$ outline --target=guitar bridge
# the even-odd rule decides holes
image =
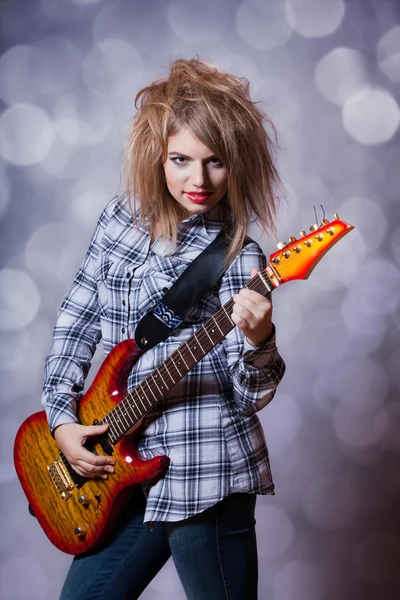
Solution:
[[[47,469],[54,484],[57,490],[60,494],[63,499],[67,500],[71,497],[71,493],[75,486],[71,478],[66,466],[60,457],[47,467]]]

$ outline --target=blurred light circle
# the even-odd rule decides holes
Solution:
[[[105,39],[89,52],[82,64],[83,78],[88,88],[95,93],[107,96],[111,93],[114,87],[128,78],[135,82],[141,74],[143,67],[143,60],[138,50],[131,44],[124,40],[116,39]]]
[[[273,600],[322,600],[325,596],[322,579],[316,566],[310,563],[303,561],[291,561],[281,568],[273,580]]]
[[[0,567],[0,597],[9,600],[20,600],[24,599],[35,600],[42,600],[47,597],[48,587],[48,577],[43,573],[40,562],[22,557],[16,557],[3,561]]]
[[[354,490],[343,485],[343,481],[331,478],[321,478],[314,482],[305,490],[302,502],[304,511],[309,522],[318,527],[324,530],[335,529],[349,525],[352,521],[357,508],[354,496]]]
[[[397,263],[400,265],[400,226],[393,232],[391,240],[391,247],[393,255]]]
[[[71,228],[66,225],[58,223],[46,223],[34,232],[26,244],[25,253],[26,264],[31,272],[36,277],[46,282],[54,283],[55,278],[65,284],[72,276],[71,270],[74,262],[79,263],[83,258],[84,249],[81,256],[79,253],[79,245],[75,239],[71,235]]]
[[[0,330],[10,331],[22,329],[31,323],[35,317],[39,309],[41,300],[37,286],[29,275],[23,271],[6,268],[0,271]]]
[[[308,38],[316,38],[329,35],[338,29],[345,15],[345,3],[341,0],[286,0],[286,17],[290,25],[301,35]]]
[[[343,352],[344,356],[340,362],[333,361],[316,375],[312,385],[314,404],[326,414],[330,414],[340,401],[347,401],[348,409],[355,413],[366,413],[377,410],[383,403],[389,388],[388,374],[382,364],[367,355],[354,357],[359,346],[364,344],[364,340],[354,336],[353,343],[350,342],[351,338],[349,334],[342,335],[341,331],[337,331],[337,338],[347,347]],[[340,372],[340,377],[332,378],[329,373],[335,363],[335,371]]]
[[[0,96],[7,104],[25,103],[36,102],[41,95],[41,91],[35,80],[35,76],[38,72],[38,65],[42,64],[46,58],[42,52],[33,46],[23,45],[17,45],[11,47],[0,56]]]
[[[82,59],[81,54],[77,47],[68,37],[54,35],[42,37],[36,42],[36,46],[42,59],[39,63],[35,65],[35,85],[43,95],[55,96],[62,93],[76,83],[77,78],[80,74],[80,70]]]
[[[114,114],[110,107],[103,101],[89,92],[80,91],[66,95],[59,101],[54,110],[54,127],[58,135],[68,144],[72,146],[89,146],[96,145],[108,135],[112,128],[114,120]]]
[[[289,548],[294,538],[295,534],[294,525],[285,511],[278,507],[259,502],[257,505],[256,517],[257,523],[257,531],[261,538],[268,540],[268,543],[259,548],[259,553],[262,560],[275,558],[285,553]]]
[[[343,107],[342,116],[343,125],[347,133],[357,141],[362,144],[369,145],[380,144],[388,141],[394,136],[400,122],[400,112],[399,107],[395,99],[391,93],[384,89],[374,88],[364,88],[349,97],[346,101]]]
[[[398,455],[400,452],[400,437],[399,433],[400,429],[400,404],[398,401],[398,393],[393,393],[393,399],[385,403],[385,408],[388,418],[385,434],[381,439],[380,442],[381,447]],[[391,384],[399,390],[400,388],[400,383],[399,362],[397,362],[397,369],[394,374],[394,380],[391,379]],[[392,355],[392,361],[394,357],[398,360],[400,357],[400,352],[399,350]],[[398,485],[400,482],[400,470],[398,470]],[[400,493],[400,486],[399,484],[398,490]],[[389,368],[389,374],[391,372]]]
[[[73,147],[62,140],[60,136],[56,136],[55,141],[54,139],[52,150],[49,154],[40,164],[40,168],[50,175],[53,176],[61,177],[65,174],[66,168],[70,162],[74,151]]]
[[[228,0],[220,0],[216,3],[215,0],[204,0],[198,3],[189,3],[185,0],[174,0],[168,7],[168,20],[171,30],[180,38],[192,44],[206,43],[215,39],[219,39],[230,26],[230,22],[227,17],[230,13],[231,9]]]
[[[225,50],[221,54],[213,53],[213,59],[215,55],[215,65],[220,69],[228,73],[230,73],[240,78],[244,77],[250,81],[250,89],[253,90],[253,83],[258,82],[260,76],[258,67],[255,61],[249,57],[239,53],[231,53]]]
[[[29,333],[25,330],[22,330],[18,332],[12,331],[11,333],[5,332],[2,333],[2,344],[0,344],[0,370],[5,371],[10,371],[15,370],[22,366],[26,360],[26,356],[30,341]]]
[[[400,25],[397,25],[385,34],[378,43],[377,47],[377,51],[379,67],[383,73],[393,81],[396,82],[400,82]]]
[[[324,313],[317,308],[311,312],[311,316],[312,329],[307,333],[307,350],[310,364],[320,367],[327,365],[331,365],[338,362],[343,359],[346,354],[347,349],[345,343],[346,334],[338,326],[335,315],[333,322],[323,321]]]
[[[92,228],[95,226],[96,220],[107,203],[109,198],[104,189],[95,189],[80,192],[82,193],[73,194],[74,198],[70,204],[70,213],[74,222],[78,222],[82,225]]]
[[[385,239],[388,228],[388,220],[378,201],[365,197],[351,197],[340,205],[338,210],[339,214],[345,221],[355,225],[355,230],[350,232],[344,241],[344,245],[348,245],[351,239],[354,235],[361,236],[362,240],[357,239],[357,245],[362,244],[363,250],[370,252],[375,251],[381,246]]]
[[[287,42],[292,34],[292,30],[285,17],[285,8],[281,0],[271,0],[268,2],[260,2],[260,0],[246,0],[239,5],[236,14],[236,26],[239,34],[243,40],[253,47],[259,50],[268,50],[282,46]]]
[[[337,47],[324,56],[318,63],[315,70],[315,81],[318,89],[327,99],[336,104],[343,105],[348,98],[366,84],[367,78],[367,64],[365,59],[359,51],[350,48],[342,47]]]
[[[282,131],[284,128],[288,128],[294,122],[300,111],[300,102],[295,90],[289,81],[279,78],[271,78],[262,78],[257,87],[257,99],[259,98],[268,104],[267,111],[278,131]]]
[[[358,544],[354,556],[355,565],[359,574],[364,580],[374,583],[383,583],[387,584],[391,581],[400,581],[400,571],[399,567],[400,561],[400,540],[398,535],[380,532],[376,532],[365,536]]]
[[[51,150],[54,138],[54,132],[52,124],[49,118],[43,109],[36,106],[25,104],[15,104],[4,111],[0,117],[0,154],[10,163],[23,166],[36,164],[44,160]]]
[[[347,400],[343,400],[334,411],[333,416],[333,426],[338,439],[350,447],[359,448],[365,448],[372,447],[379,443],[386,430],[387,424],[387,415],[384,409],[382,408],[375,412],[364,413],[362,414],[356,413],[349,409]]]
[[[347,304],[346,308],[350,308],[354,310],[352,317],[356,319],[357,317],[356,311],[371,317],[377,317],[397,312],[400,301],[400,295],[397,293],[400,288],[400,270],[394,263],[388,260],[378,258],[366,261],[362,266],[357,274],[354,278],[345,298],[344,305],[347,299]],[[349,319],[345,319],[347,324]],[[373,328],[373,322],[370,327]]]

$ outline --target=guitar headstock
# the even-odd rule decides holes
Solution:
[[[278,245],[278,251],[270,255],[270,262],[265,270],[275,286],[288,281],[296,279],[307,279],[317,264],[330,248],[335,244],[345,235],[354,228],[352,225],[340,220],[338,215],[334,213],[334,220],[330,222],[326,219],[322,220],[320,226],[315,224],[310,227],[311,233],[307,235],[305,231],[300,232],[300,238],[290,237],[287,243],[280,242]]]

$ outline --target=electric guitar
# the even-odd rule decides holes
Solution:
[[[126,435],[178,381],[221,341],[234,326],[231,315],[234,300],[230,300],[153,372],[128,394],[126,388],[128,374],[142,353],[131,338],[116,345],[104,361],[92,384],[78,404],[77,415],[81,425],[109,424],[106,434],[93,438],[88,449],[99,454],[112,455],[115,462],[115,471],[107,480],[85,478],[76,473],[60,450],[50,433],[45,412],[37,412],[24,421],[17,434],[14,449],[15,469],[32,511],[51,542],[62,551],[72,554],[79,554],[101,545],[110,533],[133,486],[146,482],[153,483],[163,477],[169,467],[169,457],[157,456],[148,460],[141,458],[135,445],[135,435]],[[299,239],[290,236],[288,243],[280,243],[265,269],[249,280],[246,287],[266,295],[284,283],[294,279],[307,279],[318,262],[331,247],[354,227],[344,222],[335,213],[333,222],[323,219],[320,226],[312,225],[308,236],[303,230]]]

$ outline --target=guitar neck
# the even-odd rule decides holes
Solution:
[[[168,391],[182,378],[233,329],[234,324],[230,317],[234,303],[232,298],[223,306],[200,328],[167,359],[135,388],[103,418],[102,423],[109,424],[109,436],[111,443],[115,443],[122,437],[163,398]],[[245,287],[267,296],[280,282],[275,280],[273,267],[269,264],[265,271],[260,272],[248,282]]]

